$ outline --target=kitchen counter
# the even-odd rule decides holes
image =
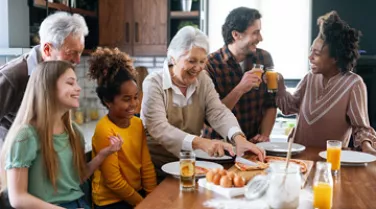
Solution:
[[[275,124],[272,130],[272,132],[270,136],[270,141],[273,142],[287,142],[288,138],[288,134],[289,132],[287,129],[289,129],[289,126],[293,126],[291,128],[295,126],[296,124],[296,119],[290,118],[277,118],[275,122]],[[287,130],[288,133],[286,133],[286,129]]]
[[[98,121],[92,121],[79,125],[83,133],[85,141],[85,151],[86,153],[91,152],[92,148],[92,143],[91,143],[93,135],[94,135],[95,128]]]

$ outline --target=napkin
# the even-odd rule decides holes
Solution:
[[[270,208],[267,202],[266,197],[267,196],[264,196],[259,199],[253,200],[248,200],[245,198],[232,198],[226,197],[222,198],[218,198],[210,199],[202,204],[206,207],[218,209],[268,209]],[[313,195],[311,189],[303,189],[300,193],[299,205],[297,209],[313,209]],[[216,191],[217,193],[217,190],[213,190]]]
[[[269,209],[269,205],[263,200],[259,200],[249,201],[245,199],[214,199],[204,202],[203,206],[218,209]]]

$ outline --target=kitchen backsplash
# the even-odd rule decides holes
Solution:
[[[89,56],[81,56],[81,62],[76,68],[76,72],[78,79],[79,84],[82,89],[81,91],[80,100],[81,107],[76,111],[81,113],[82,115],[78,117],[82,117],[80,122],[90,122],[92,117],[94,121],[102,117],[107,113],[107,109],[102,105],[96,93],[96,82],[89,79],[87,75],[89,66],[88,62]],[[149,73],[162,69],[165,57],[155,57],[134,57],[134,67],[143,66],[147,68]],[[18,56],[0,56],[0,66],[13,59]]]

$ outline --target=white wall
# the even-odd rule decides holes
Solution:
[[[308,72],[308,55],[310,43],[311,25],[311,0],[230,0],[209,0],[209,29],[208,33],[210,41],[210,50],[214,51],[223,46],[223,41],[221,33],[221,27],[226,17],[231,10],[237,7],[242,6],[258,9],[262,15],[262,28],[261,32],[265,41],[260,43],[258,47],[262,48],[270,52],[274,61],[275,69],[283,74],[285,78],[292,79],[300,79]]]
[[[260,43],[259,47],[267,50],[272,54],[275,67],[276,70],[281,72],[286,78],[301,78],[308,72],[308,54],[310,45],[311,27],[311,0],[286,0],[282,1],[274,0],[262,0],[260,11],[263,15],[262,20],[262,32],[264,39],[264,41]]]
[[[0,48],[5,48],[9,47],[9,42],[8,17],[8,1],[6,0],[0,0],[0,13],[2,17],[0,19]]]
[[[224,42],[222,36],[222,26],[225,21],[226,17],[232,9],[239,7],[244,6],[252,8],[258,8],[260,0],[209,0],[209,4],[208,8],[209,12],[208,19],[208,32],[210,43],[210,50],[211,52],[215,51],[223,46]]]
[[[29,16],[29,8],[26,0],[0,0],[0,13],[2,17],[0,19],[0,48],[7,48],[30,47]]]

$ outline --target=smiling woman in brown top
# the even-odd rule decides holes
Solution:
[[[348,146],[351,134],[353,135],[355,147],[360,148],[365,152],[376,155],[375,147],[376,145],[376,133],[370,126],[368,116],[366,87],[361,77],[351,72],[354,67],[359,56],[358,51],[358,45],[360,33],[350,26],[339,17],[337,13],[333,11],[318,19],[318,24],[320,28],[319,34],[312,44],[311,51],[309,58],[311,70],[302,80],[298,85],[296,91],[292,94],[288,93],[284,85],[283,76],[279,81],[279,91],[277,95],[277,104],[284,114],[298,114],[298,121],[295,136],[295,142],[308,146],[325,147],[328,139],[342,140],[344,148]]]

